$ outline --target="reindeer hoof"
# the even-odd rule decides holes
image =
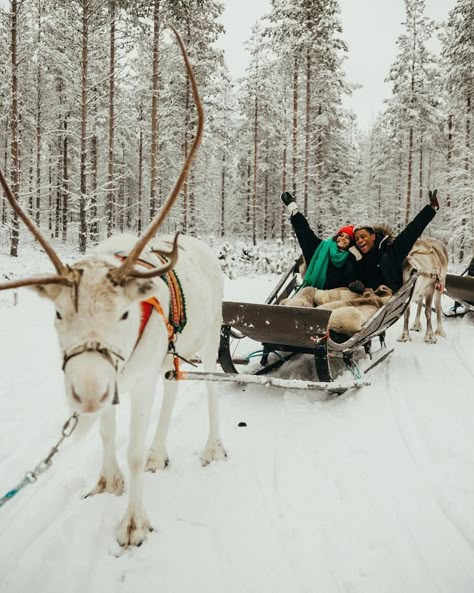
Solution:
[[[411,328],[411,330],[416,332],[420,332],[422,328],[421,329],[421,325],[413,325]]]
[[[227,458],[227,453],[220,440],[218,440],[211,444],[207,444],[201,456],[201,462],[203,466],[209,465],[211,462],[216,461],[222,460]]]
[[[146,471],[155,472],[159,470],[164,470],[169,464],[169,456],[165,453],[161,455],[156,454],[151,451],[148,458],[145,469]]]
[[[119,472],[112,477],[108,479],[104,476],[100,476],[97,485],[85,496],[86,498],[97,494],[104,493],[110,493],[119,496],[123,494],[125,487],[125,483],[123,475]]]
[[[397,341],[402,342],[406,342],[411,341],[409,334],[404,332],[398,339]]]
[[[446,338],[446,334],[445,334],[444,330],[440,329],[437,329],[437,331],[435,333],[436,336]]]
[[[130,518],[127,514],[117,527],[116,536],[117,541],[121,547],[136,546],[140,546],[144,542],[148,535],[153,530],[145,513],[132,515]]]
[[[425,336],[424,340],[426,343],[430,343],[434,344],[437,343],[437,340],[435,336],[433,335],[429,335]]]

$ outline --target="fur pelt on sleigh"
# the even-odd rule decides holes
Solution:
[[[332,311],[329,322],[332,331],[351,336],[360,331],[365,323],[393,296],[393,291],[384,284],[373,290],[367,287],[362,295],[358,295],[348,288],[339,288],[327,290],[323,290],[311,287],[305,287],[293,296],[281,301],[280,305],[298,307],[313,307]]]

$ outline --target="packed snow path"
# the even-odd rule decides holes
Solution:
[[[324,401],[322,395],[249,386],[221,385],[221,433],[230,458],[202,469],[198,459],[207,434],[205,385],[189,383],[181,385],[168,442],[171,464],[165,472],[146,475],[145,502],[155,531],[141,548],[122,551],[114,541],[114,530],[126,501],[108,494],[82,499],[98,478],[101,448],[96,424],[83,436],[65,441],[50,470],[0,509],[0,591],[7,593],[150,593],[308,593],[321,592],[382,593],[473,593],[474,585],[474,317],[446,321],[447,338],[428,346],[417,333],[408,344],[395,343],[402,324],[390,329],[388,340],[396,352],[370,373],[371,386]],[[17,307],[11,307],[4,296],[0,310],[0,496],[12,487],[49,452],[67,415],[51,305],[24,291]],[[226,298],[261,301],[273,285],[275,278],[228,281]],[[118,410],[118,453],[124,470],[128,432],[128,400],[124,396]],[[159,396],[154,409],[150,437],[158,414]],[[313,365],[307,360],[300,363],[300,372]]]

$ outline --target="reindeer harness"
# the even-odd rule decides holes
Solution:
[[[179,278],[176,271],[172,270],[160,277],[167,285],[170,296],[170,310],[167,318],[160,302],[155,296],[140,303],[141,309],[141,319],[138,336],[135,346],[136,347],[145,329],[153,310],[156,310],[162,317],[166,325],[168,337],[168,350],[173,356],[175,371],[178,378],[181,374],[179,367],[179,361],[180,357],[175,348],[175,344],[178,334],[182,332],[187,322],[185,299]],[[137,259],[137,264],[150,269],[154,268],[153,264],[141,259]],[[120,259],[125,257],[117,253],[114,255]],[[163,262],[164,256],[157,254]]]
[[[159,301],[155,296],[140,303],[141,311],[141,316],[138,336],[134,348],[135,349],[139,342],[153,311],[156,310],[162,317],[166,325],[168,338],[168,351],[173,354],[175,370],[178,376],[180,375],[179,364],[179,356],[174,349],[178,333],[182,332],[187,322],[185,300],[180,282],[176,272],[172,270],[161,277],[169,289],[170,297],[170,310],[167,318]],[[122,355],[97,341],[87,341],[63,353],[63,372],[69,360],[86,352],[95,352],[104,357],[114,368],[117,373],[119,360],[125,361]],[[148,262],[138,259],[137,264],[150,269],[156,267]],[[116,380],[113,403],[119,403],[117,382]],[[78,288],[78,282],[75,287],[75,301],[77,301]],[[115,256],[121,260],[127,259],[117,252]]]
[[[432,253],[436,253],[432,246],[427,250],[419,249],[411,251],[409,255],[406,260],[413,269],[417,271],[420,276],[435,280],[435,289],[441,292],[443,291],[443,286],[441,280],[441,269],[436,272],[427,272],[422,270],[417,266],[415,261],[413,260],[412,256],[417,255],[428,255]]]

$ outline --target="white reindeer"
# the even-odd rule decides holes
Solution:
[[[441,296],[445,286],[448,263],[448,254],[445,245],[436,239],[418,239],[404,262],[403,277],[405,283],[414,269],[420,273],[416,283],[412,301],[417,302],[417,311],[414,323],[411,329],[421,331],[421,311],[424,303],[425,309],[425,316],[427,324],[424,340],[428,343],[437,343],[437,336],[446,337],[442,325]],[[410,340],[409,327],[410,307],[407,307],[404,314],[404,324],[403,331],[398,341],[404,342]],[[434,297],[437,320],[437,328],[434,334],[431,320],[433,299]]]
[[[129,391],[131,395],[130,437],[127,457],[130,475],[130,488],[128,508],[118,526],[116,536],[120,546],[141,545],[151,528],[142,500],[143,471],[162,469],[168,464],[166,439],[178,383],[164,380],[163,401],[157,429],[147,458],[145,438],[154,393],[159,376],[173,369],[174,355],[170,352],[166,321],[170,307],[170,293],[163,277],[173,266],[182,285],[186,306],[187,323],[175,342],[176,351],[186,359],[199,352],[206,370],[215,371],[222,314],[223,283],[219,262],[209,248],[201,242],[190,237],[172,238],[165,238],[156,244],[156,252],[147,245],[165,218],[184,182],[201,139],[203,127],[203,113],[194,76],[183,43],[174,29],[190,79],[199,116],[197,133],[188,157],[172,191],[162,209],[139,239],[126,235],[115,236],[100,244],[94,256],[69,266],[63,264],[53,249],[21,208],[0,171],[0,179],[10,203],[41,244],[56,268],[57,275],[19,280],[0,285],[0,289],[32,285],[40,294],[53,302],[56,310],[55,324],[63,354],[66,394],[72,409],[82,414],[100,414],[100,429],[103,446],[103,462],[98,481],[90,495],[106,492],[121,495],[124,489],[124,478],[117,462],[115,446],[115,408],[112,404],[119,391]],[[203,465],[225,457],[226,453],[219,436],[216,387],[208,383],[209,436],[201,457]],[[154,309],[143,332],[139,338],[141,301],[153,296],[161,303],[163,315]],[[146,270],[136,263],[139,258],[153,268]],[[115,257],[116,251],[128,254],[124,262]]]

